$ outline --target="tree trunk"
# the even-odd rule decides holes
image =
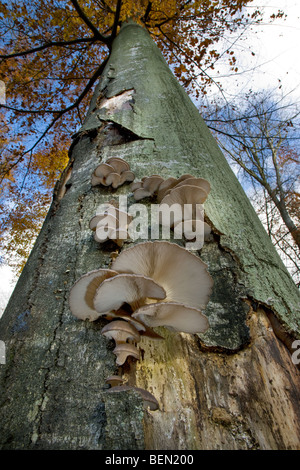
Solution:
[[[113,45],[111,56],[95,93],[84,125],[76,135],[70,151],[70,163],[56,188],[50,211],[1,321],[0,340],[5,342],[6,364],[0,364],[1,382],[1,418],[0,445],[2,449],[160,449],[300,449],[299,400],[300,374],[291,357],[293,339],[299,337],[299,294],[238,182],[195,107],[172,75],[161,54],[144,29],[129,22],[123,26]],[[141,341],[142,360],[131,360],[123,371],[130,384],[150,391],[160,403],[159,411],[144,410],[141,396],[134,391],[107,394],[106,378],[116,372],[113,342],[99,333],[107,321],[85,322],[76,319],[70,312],[68,301],[70,288],[80,276],[94,269],[110,266],[113,244],[99,245],[94,240],[88,224],[99,204],[119,195],[131,194],[127,184],[116,190],[91,186],[91,175],[101,159],[118,155],[130,163],[138,181],[144,176],[159,173],[165,178],[189,173],[207,179],[212,187],[205,206],[205,213],[214,233],[198,254],[207,265],[214,281],[214,289],[205,312],[211,325],[207,333],[199,335],[176,333],[160,328],[164,341],[156,341],[145,338]],[[105,99],[121,95],[130,89],[133,99],[116,108],[103,105]]]

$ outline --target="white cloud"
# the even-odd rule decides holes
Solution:
[[[16,277],[14,273],[10,267],[6,265],[2,265],[1,267],[0,265],[0,317],[1,317],[12,292],[16,281]]]

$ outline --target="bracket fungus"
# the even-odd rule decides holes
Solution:
[[[111,282],[103,281],[97,290],[94,296],[94,307],[99,312],[105,312],[109,310],[117,310],[125,303],[129,304],[133,310],[140,306],[145,304],[147,298],[154,299],[163,299],[167,296],[165,290],[151,278],[143,275],[126,273],[124,274],[118,274],[106,280]]]
[[[140,335],[137,329],[133,325],[126,321],[122,320],[115,320],[117,321],[112,321],[103,327],[101,331],[102,334],[109,339],[113,339],[116,344],[126,343],[129,339],[135,342],[140,342]]]
[[[174,243],[163,241],[158,241],[154,242],[143,242],[126,249],[122,251],[112,264],[111,268],[120,273],[126,273],[139,274],[151,278],[166,291],[166,296],[163,302],[175,302],[190,306],[198,309],[202,309],[206,306],[211,294],[213,283],[212,279],[207,270],[207,266],[199,257]]]
[[[160,175],[152,175],[148,177],[144,177],[141,182],[136,182],[131,184],[131,189],[133,192],[134,198],[137,202],[138,201],[144,198],[149,197],[156,195],[160,185],[164,180]]]
[[[107,208],[104,209],[103,212],[99,213],[92,217],[89,224],[89,228],[94,231],[94,238],[96,242],[102,243],[110,239],[116,243],[120,248],[123,244],[129,237],[128,230],[128,226],[133,218],[128,213],[120,209],[113,204],[108,204]]]
[[[135,177],[134,173],[130,169],[130,165],[124,160],[118,157],[111,157],[106,161],[97,166],[93,173],[91,182],[92,186],[100,185],[107,186],[111,186],[115,189],[122,185],[126,182],[132,182]]]
[[[94,309],[94,296],[99,285],[106,279],[118,274],[117,272],[110,269],[99,269],[90,272],[84,275],[74,283],[70,291],[69,298],[69,304],[72,314],[79,319],[84,320],[94,321],[100,317],[98,316],[104,315],[109,312],[102,312],[101,314]]]
[[[199,310],[186,305],[173,302],[162,302],[160,303],[155,303],[144,306],[135,311],[132,316],[151,328],[159,326],[163,326],[173,331],[182,332],[191,334],[208,331],[209,325],[207,317]]]
[[[129,356],[133,357],[139,361],[140,355],[139,351],[137,347],[129,343],[119,343],[121,344],[117,344],[113,351],[113,352],[116,356],[116,364],[119,366],[123,365],[126,361]]]
[[[105,383],[111,386],[112,387],[120,386],[124,384],[124,380],[121,376],[117,375],[111,375],[113,376],[109,376],[106,380]]]

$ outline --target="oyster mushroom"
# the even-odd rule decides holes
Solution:
[[[111,268],[121,273],[131,273],[138,274],[149,277],[165,290],[166,294],[164,302],[175,302],[190,306],[200,310],[204,309],[210,297],[213,285],[213,281],[207,270],[207,266],[199,257],[176,244],[164,241],[159,241],[155,242],[143,242],[122,251],[112,264]],[[108,283],[111,281],[104,281]]]
[[[110,278],[110,282],[103,282],[97,289],[93,300],[95,309],[99,312],[105,312],[113,310],[117,310],[125,303],[129,304],[134,309],[144,304],[147,298],[154,299],[161,299],[165,298],[166,294],[165,290],[156,282],[152,279],[146,276],[138,274],[119,274]]]
[[[102,328],[101,332],[106,338],[114,340],[116,344],[126,343],[129,339],[135,342],[140,342],[140,335],[137,329],[131,324],[126,321],[121,320],[117,320],[109,323]]]
[[[117,356],[116,359],[116,364],[119,366],[123,365],[126,361],[129,356],[133,357],[138,360],[140,356],[139,351],[137,347],[129,343],[119,343],[121,344],[117,344],[113,351],[113,353]]]
[[[150,327],[164,326],[173,331],[189,333],[192,334],[205,332],[209,327],[209,323],[207,317],[199,310],[186,305],[173,302],[162,302],[160,303],[155,303],[144,306],[135,311],[132,316]]]
[[[69,304],[72,314],[79,319],[84,320],[94,321],[102,315],[104,315],[109,312],[104,312],[100,313],[95,310],[93,300],[97,289],[104,280],[112,277],[118,274],[116,271],[108,269],[100,269],[89,272],[76,281],[70,291],[69,298]]]
[[[112,387],[120,386],[123,385],[124,381],[124,380],[121,376],[115,375],[111,375],[113,376],[109,376],[106,380],[105,383],[109,384]]]

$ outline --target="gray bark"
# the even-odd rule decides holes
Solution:
[[[156,46],[142,27],[130,23],[122,28],[113,45],[111,56],[93,98],[85,123],[76,135],[70,151],[70,163],[56,188],[52,205],[41,232],[0,323],[0,338],[6,344],[6,364],[0,364],[0,383],[1,417],[0,448],[6,449],[300,449],[299,406],[300,374],[290,356],[292,340],[299,337],[299,294],[238,182],[193,104],[173,76]],[[189,173],[206,178],[212,188],[204,209],[214,234],[198,254],[207,264],[214,281],[214,289],[206,312],[212,327],[203,335],[174,334],[160,327],[164,341],[142,340],[142,361],[130,361],[123,371],[130,384],[147,389],[154,394],[161,406],[157,411],[144,411],[141,397],[134,391],[108,394],[105,379],[116,371],[113,343],[99,333],[107,321],[85,322],[73,318],[68,305],[69,291],[76,280],[88,271],[111,265],[112,244],[97,245],[89,228],[89,222],[99,204],[121,194],[131,195],[128,184],[117,190],[90,186],[91,174],[101,160],[111,156],[120,156],[129,162],[139,181],[143,176],[160,173],[165,178]],[[131,105],[113,111],[101,106],[103,99],[119,95],[128,89],[134,91]]]

